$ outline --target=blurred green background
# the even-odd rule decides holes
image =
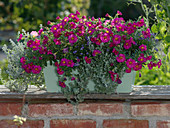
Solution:
[[[27,30],[25,31],[39,30],[39,25],[41,24],[46,25],[47,21],[54,21],[57,16],[63,17],[72,12],[74,13],[77,9],[82,15],[90,16],[94,16],[95,18],[100,17],[104,17],[106,13],[114,16],[117,10],[121,11],[125,20],[132,19],[137,20],[138,16],[145,15],[139,3],[131,4],[129,5],[127,0],[0,0],[0,68],[5,69],[7,65],[6,60],[2,61],[5,57],[1,51],[3,44],[9,44],[9,39],[11,38],[14,40],[16,40],[17,31],[21,31],[23,29]],[[142,77],[139,77],[139,71],[137,75],[135,82],[136,85],[170,85],[170,73],[163,70],[156,68],[152,70],[143,69],[141,72]],[[142,1],[149,6],[151,5],[146,0]]]

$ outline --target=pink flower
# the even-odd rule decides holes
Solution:
[[[117,24],[116,26],[118,33],[120,31],[124,31],[125,27],[125,25],[121,24]]]
[[[37,65],[34,65],[33,70],[32,68],[32,73],[35,74],[39,74],[41,71],[41,66]]]
[[[59,68],[59,63],[57,62],[56,61],[54,65]]]
[[[105,16],[105,17],[109,17],[110,15],[107,13]]]
[[[158,68],[160,68],[161,64],[162,66],[161,60],[161,58],[157,64]]]
[[[53,41],[54,41],[56,45],[60,45],[61,44],[60,40],[59,40],[55,38]]]
[[[124,54],[119,54],[118,58],[117,56],[116,59],[119,63],[120,63],[125,61],[126,59]]]
[[[134,60],[130,58],[130,60],[129,58],[126,62],[128,68],[133,68],[135,65],[135,60]]]
[[[83,31],[85,30],[79,29],[77,33],[75,33],[79,36],[83,36],[85,32]],[[92,32],[92,31],[91,30],[91,32]]]
[[[58,27],[58,25],[53,25],[51,28],[51,32],[55,33],[57,31]]]
[[[69,18],[68,17],[64,17],[64,20],[63,18],[62,23],[65,23],[69,21]]]
[[[146,58],[142,56],[141,55],[138,59],[139,62],[142,63],[146,62]]]
[[[113,48],[112,53],[114,53],[116,55],[120,54],[119,53],[115,48]]]
[[[77,9],[76,11],[76,15],[80,15],[80,13]]]
[[[145,38],[149,37],[150,39],[151,34],[150,33],[150,29],[148,28],[147,27],[146,31],[142,31],[142,33],[144,37]]]
[[[72,76],[71,81],[75,80],[75,77],[73,77]]]
[[[114,44],[116,44],[116,45],[120,43],[121,39],[121,36],[119,35],[114,35],[112,39]]]
[[[133,66],[133,70],[137,71],[142,69],[142,64],[138,63],[135,63],[134,68]]]
[[[94,32],[94,29],[89,29],[88,32],[91,36]]]
[[[27,43],[27,47],[31,47],[31,46],[33,42],[33,40],[29,40]]]
[[[74,22],[70,22],[69,24],[71,27],[69,28],[74,29],[76,28],[76,24]]]
[[[41,29],[38,31],[38,35],[42,35],[41,34],[43,31],[43,29]]]
[[[72,44],[73,44],[78,41],[76,40],[78,39],[76,35],[72,34],[68,37],[69,42]]]
[[[118,9],[117,13],[118,15],[122,15],[122,14]]]
[[[85,59],[86,63],[90,64],[91,62],[91,58],[89,58],[86,56],[83,58]]]
[[[109,34],[105,33],[103,34],[101,34],[100,38],[102,42],[104,42],[105,43],[110,41],[110,37]]]
[[[151,60],[152,58],[152,56],[148,56],[147,55],[146,60]]]
[[[62,86],[60,87],[65,88],[66,86],[67,85],[63,82],[59,81],[59,86]]]
[[[131,73],[131,68],[127,68],[129,69],[126,69],[126,73]]]
[[[56,20],[60,19],[59,15],[58,17],[57,15]]]
[[[66,58],[62,58],[64,59],[61,59],[60,66],[67,66],[68,60]]]
[[[93,28],[94,27],[92,23],[93,22],[87,22],[85,23],[88,28]]]
[[[20,60],[21,63],[24,64],[25,64],[26,61],[25,57],[21,57]]]
[[[143,44],[139,46],[139,49],[142,51],[146,51],[147,50],[147,46]]]
[[[141,26],[145,25],[143,17],[138,23],[137,21],[137,26],[139,27],[143,27]]]
[[[21,33],[17,41],[19,42],[22,38],[23,36]]]
[[[36,37],[38,36],[38,33],[36,31],[32,31],[30,34],[31,36]]]
[[[148,69],[151,70],[153,67],[153,62],[151,61],[148,65]]]
[[[132,45],[130,40],[126,40],[124,44],[124,48],[127,49],[129,49]]]
[[[50,25],[52,23],[49,21],[48,20],[47,25]]]
[[[94,50],[92,54],[93,56],[97,56],[96,55],[101,53],[101,51],[99,50]]]
[[[61,75],[65,72],[60,68],[57,68],[57,72],[60,76]]]
[[[74,65],[74,64],[73,60],[67,60],[67,66],[69,67],[73,67]]]

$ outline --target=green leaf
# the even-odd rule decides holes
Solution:
[[[168,34],[167,36],[166,34],[165,41],[168,43],[170,43],[170,34]]]
[[[169,47],[170,49],[170,43],[169,45],[165,47],[164,52],[166,55],[168,52]]]
[[[153,24],[151,28],[151,30],[153,33],[157,33],[158,32],[157,25],[155,24]]]

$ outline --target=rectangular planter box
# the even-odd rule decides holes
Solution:
[[[45,82],[47,89],[48,92],[52,92],[61,93],[61,88],[58,84],[58,78],[55,71],[55,67],[51,65],[49,65],[43,69],[45,80]],[[134,85],[134,84],[136,73],[135,71],[130,72],[132,73],[127,73],[123,76],[122,81],[122,82],[117,88],[117,93],[130,93],[132,90],[132,85]],[[89,82],[87,86],[89,88],[90,92],[94,92],[94,86],[95,86],[93,82],[90,79]],[[66,84],[67,86],[67,81],[65,82]]]

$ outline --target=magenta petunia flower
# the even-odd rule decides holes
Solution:
[[[161,59],[159,59],[159,62],[155,65],[159,66],[157,67],[160,68],[161,64],[162,66]]]
[[[139,49],[142,51],[146,51],[147,50],[147,46],[143,44],[139,46]]]
[[[83,58],[85,59],[86,63],[90,64],[91,62],[91,58],[89,58],[86,56]]]
[[[122,14],[118,9],[117,13],[118,15],[122,15]]]
[[[56,45],[60,45],[61,43],[61,41],[55,38],[53,41],[54,41]]]
[[[54,65],[59,68],[59,63],[57,62],[56,61]]]
[[[110,41],[110,37],[109,34],[105,33],[103,34],[101,34],[100,37],[101,41],[105,43]]]
[[[124,31],[125,29],[125,25],[121,24],[117,24],[116,26],[118,33],[120,31]]]
[[[47,21],[47,25],[50,25],[51,23],[51,21]]]
[[[142,69],[142,64],[138,63],[135,63],[134,67],[133,68],[134,71],[137,71]]]
[[[128,68],[133,68],[135,65],[135,60],[134,60],[130,58],[130,60],[129,58],[126,62]]]
[[[116,45],[120,43],[121,39],[121,36],[119,35],[114,35],[112,39],[114,44],[116,44]]]
[[[58,25],[53,25],[51,28],[51,32],[55,33],[57,31],[58,27]]]
[[[141,26],[145,25],[144,19],[142,18],[138,23],[137,21],[137,26],[139,27],[143,27]]]
[[[60,64],[60,66],[67,66],[68,60],[66,58],[62,58]]]
[[[142,56],[141,55],[138,59],[139,62],[142,63],[146,62],[146,58]]]
[[[73,77],[72,76],[71,81],[75,80],[75,77]]]
[[[80,15],[80,13],[77,9],[76,11],[76,15]]]
[[[57,68],[57,72],[60,76],[61,75],[65,72],[60,68]]]
[[[132,45],[130,40],[126,40],[124,44],[124,48],[127,49],[129,49]]]
[[[73,60],[67,60],[67,66],[69,67],[73,67],[74,65],[74,64]]]
[[[147,27],[146,31],[142,31],[142,33],[144,37],[145,38],[149,37],[150,39],[151,36],[149,27],[148,29]]]
[[[118,58],[117,56],[116,59],[119,63],[120,63],[125,61],[126,59],[124,54],[119,54]]]
[[[25,64],[26,61],[25,57],[21,57],[20,60],[21,63],[24,64]]]
[[[33,40],[29,40],[27,43],[27,47],[31,47],[31,46],[33,42]]]
[[[74,22],[70,22],[69,24],[71,29],[75,29],[76,28],[76,24]]]
[[[112,53],[114,53],[116,55],[120,54],[119,53],[115,48],[113,48]]]
[[[41,66],[37,65],[34,65],[33,70],[32,68],[32,73],[35,74],[39,74],[41,71]]]
[[[65,23],[69,21],[69,18],[68,17],[64,17],[62,21],[62,23]]]
[[[83,36],[85,32],[85,31],[81,29],[80,28],[76,34],[79,36]]]
[[[128,68],[128,70],[127,68],[125,72],[127,73],[131,73],[131,68]]]
[[[71,44],[73,44],[78,41],[76,40],[78,39],[76,35],[72,34],[70,35],[69,35],[68,39]]]
[[[152,56],[148,56],[147,55],[146,60],[151,60],[152,58]]]
[[[59,81],[59,86],[62,86],[60,87],[65,88],[66,86],[67,85],[63,82]]]
[[[17,40],[18,42],[22,39],[23,35],[21,33],[19,37]]]
[[[38,35],[41,35],[43,31],[43,29],[41,29],[38,31]]]
[[[89,29],[88,32],[91,36],[94,32],[94,29]]]
[[[153,67],[153,62],[151,61],[148,65],[148,69],[151,70]]]
[[[97,56],[96,55],[101,53],[101,51],[99,50],[94,50],[92,54],[93,56]]]

